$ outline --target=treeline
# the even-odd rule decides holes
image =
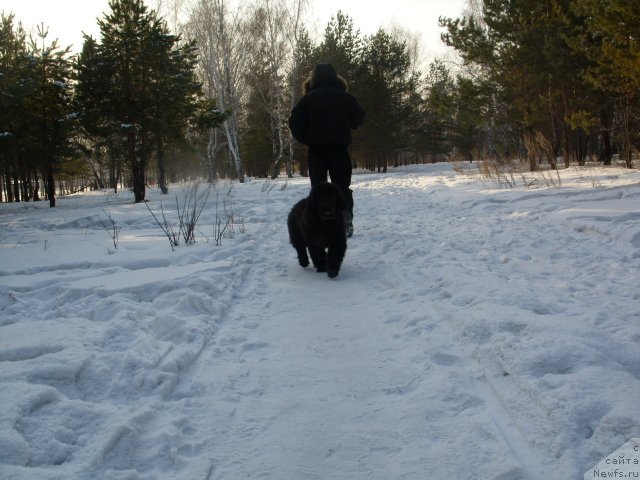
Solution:
[[[351,18],[339,12],[330,20],[321,39],[314,43],[304,23],[306,0],[256,0],[232,8],[223,0],[197,0],[180,12],[178,0],[165,2],[172,29],[158,11],[148,9],[142,0],[110,0],[109,9],[99,21],[100,39],[87,37],[78,56],[48,40],[43,26],[35,38],[29,37],[11,14],[2,14],[0,38],[0,201],[25,201],[46,198],[54,205],[56,195],[88,188],[132,188],[136,201],[144,201],[146,185],[156,184],[166,193],[168,183],[194,178],[235,178],[306,174],[306,151],[294,142],[286,125],[290,110],[300,96],[302,83],[317,62],[331,62],[368,113],[365,123],[355,134],[352,155],[354,166],[385,171],[390,165],[492,156],[498,159],[529,157],[532,170],[545,161],[555,168],[558,157],[583,163],[590,154],[608,164],[616,151],[631,166],[632,153],[638,146],[638,98],[640,79],[637,33],[640,29],[640,3],[621,0],[470,0],[468,13],[459,19],[442,18],[443,39],[459,53],[463,66],[454,70],[442,61],[434,61],[422,72],[418,37],[397,27],[369,36],[362,36]]]
[[[482,112],[483,123],[472,122],[469,132],[472,146],[492,153],[498,158],[515,155],[528,158],[531,169],[536,169],[542,160],[555,168],[558,157],[568,166],[571,160],[583,165],[589,156],[596,155],[601,162],[609,164],[616,151],[627,167],[632,168],[632,159],[640,144],[640,2],[623,0],[471,0],[468,15],[458,19],[440,18],[440,24],[448,31],[441,37],[460,54],[464,67],[464,77],[458,77],[457,92],[468,91],[467,106]]]
[[[205,130],[219,123],[224,117],[201,92],[201,87],[195,76],[197,60],[194,44],[170,33],[164,21],[153,11],[149,11],[139,0],[115,0],[110,3],[111,10],[99,21],[101,40],[85,37],[81,54],[71,56],[69,49],[59,48],[56,41],[49,43],[46,29],[41,25],[36,38],[28,38],[21,25],[15,25],[14,16],[2,14],[0,36],[0,161],[1,199],[7,202],[37,200],[45,196],[54,207],[56,194],[86,189],[124,186],[133,190],[136,202],[143,201],[151,172],[160,188],[166,191],[168,168],[172,178],[182,178],[198,171],[189,168],[189,155],[175,154],[181,161],[169,162],[167,158],[187,145],[193,152],[201,145],[200,138]]]

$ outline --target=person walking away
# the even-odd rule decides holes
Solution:
[[[347,147],[352,143],[351,130],[357,129],[364,121],[365,113],[354,96],[348,92],[347,80],[339,76],[331,64],[324,63],[316,65],[311,75],[303,84],[303,96],[292,110],[289,120],[289,127],[295,139],[308,147],[308,163],[311,186],[327,180],[328,173],[331,181],[339,186],[345,198],[346,206],[344,217],[348,239],[353,235],[353,193],[350,188],[352,171],[352,165]]]

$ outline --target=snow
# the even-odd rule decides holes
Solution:
[[[172,248],[144,204],[134,204],[131,193],[86,193],[58,199],[55,210],[43,203],[0,204],[0,478],[23,479],[423,479],[576,479],[640,433],[640,291],[640,172],[614,167],[571,168],[560,172],[561,184],[554,187],[542,181],[506,189],[472,174],[455,173],[448,164],[394,168],[389,173],[354,175],[355,231],[337,280],[298,266],[286,233],[288,209],[308,192],[308,179],[248,180],[242,184],[219,183],[199,219],[197,243]],[[150,207],[175,215],[172,207],[187,187],[175,185],[168,196],[149,191]],[[223,201],[238,223],[218,247],[214,237],[216,218],[223,210]],[[117,249],[103,226],[108,214],[120,229]]]

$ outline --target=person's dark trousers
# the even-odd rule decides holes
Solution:
[[[309,147],[308,158],[308,166],[311,184],[312,188],[316,184],[327,180],[327,173],[332,181],[330,182],[337,184],[342,190],[347,205],[347,209],[353,216],[353,194],[350,188],[352,171],[352,165],[346,145],[334,144],[329,145],[325,145]]]

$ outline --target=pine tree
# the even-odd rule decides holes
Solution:
[[[149,144],[150,114],[151,103],[150,80],[154,78],[151,63],[154,59],[148,56],[153,50],[152,37],[151,32],[159,26],[155,13],[149,13],[142,0],[111,0],[109,4],[110,12],[98,21],[101,34],[101,43],[97,44],[96,62],[84,66],[96,68],[94,72],[79,72],[89,83],[82,87],[85,91],[93,91],[95,103],[87,107],[98,110],[97,116],[104,118],[110,129],[122,144],[126,152],[126,163],[130,169],[131,181],[136,203],[145,199],[146,173],[148,157],[151,149]]]
[[[47,196],[51,207],[55,207],[55,174],[64,158],[72,152],[71,138],[75,125],[76,114],[73,110],[71,81],[72,73],[72,64],[69,58],[70,48],[60,49],[55,41],[47,46],[46,39],[49,31],[41,25],[38,29],[39,45],[37,40],[32,40],[31,45],[36,83],[35,92],[28,98],[27,107],[32,115],[34,132],[36,161],[46,180]]]
[[[362,55],[364,44],[359,31],[355,26],[352,18],[339,10],[336,15],[332,17],[325,29],[323,40],[314,53],[316,59],[316,63],[331,63],[336,71],[348,81],[351,89],[357,91],[358,87],[358,75],[360,68],[360,59]]]
[[[425,79],[425,87],[426,93],[424,102],[423,113],[424,128],[423,133],[423,146],[432,156],[432,161],[438,161],[443,155],[451,152],[452,143],[451,132],[453,125],[453,114],[455,109],[454,94],[454,81],[445,65],[442,61],[436,60],[430,64],[429,71]]]
[[[291,110],[299,100],[302,95],[302,85],[314,67],[315,62],[314,51],[315,47],[312,42],[308,32],[304,26],[301,26],[296,36],[297,40],[293,53],[292,67],[288,81],[288,86],[290,93],[289,110]],[[290,156],[292,164],[295,157],[299,166],[300,174],[304,176],[308,175],[308,165],[305,148],[293,141],[290,130],[289,132]]]
[[[262,44],[262,48],[258,48],[254,53],[255,57],[252,63],[252,71],[247,77],[250,90],[247,105],[246,131],[243,136],[241,145],[243,154],[245,173],[258,178],[267,178],[270,174],[270,166],[275,150],[274,146],[277,141],[277,133],[274,128],[273,115],[274,104],[272,94],[273,81],[269,64],[265,57],[264,49],[266,45]]]
[[[482,72],[483,83],[494,85],[493,104],[502,106],[502,111],[496,112],[523,137],[531,136],[536,131],[541,131],[556,152],[562,149],[567,163],[573,150],[578,161],[584,161],[586,137],[593,129],[593,91],[582,79],[579,72],[587,66],[585,57],[572,48],[568,39],[580,26],[582,19],[570,13],[571,0],[484,0],[480,17],[470,16],[460,19],[441,19],[441,24],[448,29],[443,38],[446,43],[458,50],[466,65],[474,66]],[[555,153],[548,159],[555,168]],[[530,168],[538,168],[533,160]]]
[[[396,161],[402,150],[407,148],[407,139],[414,120],[413,109],[417,107],[413,101],[417,86],[417,75],[412,68],[410,56],[405,42],[394,39],[381,28],[375,35],[366,39],[361,59],[360,69],[357,76],[360,87],[357,96],[367,115],[366,121],[354,135],[355,148],[364,151],[366,167],[386,171],[390,160]]]
[[[167,192],[164,153],[168,145],[183,137],[190,118],[194,115],[199,85],[194,79],[195,59],[195,47],[193,43],[180,44],[180,38],[169,33],[165,24],[155,11],[148,11],[142,0],[110,0],[110,11],[100,20],[101,42],[97,43],[87,37],[78,67],[78,92],[83,109],[85,129],[101,136],[104,140],[117,141],[118,147],[110,150],[116,154],[125,151],[125,162],[129,168],[135,201],[144,201],[149,158],[155,153],[157,161],[159,183],[163,192]]]
[[[614,99],[615,108],[621,127],[620,138],[626,166],[632,168],[632,148],[640,145],[640,135],[638,131],[640,107],[640,49],[638,45],[637,33],[640,29],[640,3],[632,0],[608,0],[604,2],[595,0],[572,1],[571,11],[582,18],[584,27],[574,35],[570,44],[577,51],[584,55],[593,63],[583,70],[584,78],[597,90]],[[610,152],[606,152],[609,133],[608,122],[611,117],[611,108],[603,108],[600,112],[601,138],[605,139],[603,161],[610,161]]]
[[[33,72],[33,60],[27,50],[26,33],[22,27],[14,25],[14,16],[2,14],[0,26],[0,93],[0,151],[0,179],[6,192],[6,202],[27,200],[29,196],[23,196],[20,184],[24,185],[25,177],[20,175],[27,160],[26,150],[34,143],[29,136],[32,129],[27,113],[27,106],[28,98],[35,92],[36,84]],[[3,188],[0,188],[0,201]]]
[[[168,191],[166,175],[165,152],[169,145],[175,144],[184,138],[190,120],[195,114],[197,106],[197,99],[200,92],[200,84],[196,81],[194,73],[197,60],[195,42],[191,42],[180,45],[180,37],[171,35],[163,24],[154,33],[155,37],[153,52],[149,54],[153,57],[155,74],[151,80],[151,131],[155,141],[158,178],[158,185],[165,195]]]
[[[245,171],[248,175],[260,178],[266,178],[270,176],[271,159],[273,155],[272,117],[266,109],[262,108],[264,83],[269,77],[265,75],[262,82],[259,81],[258,71],[253,71],[253,81],[256,82],[252,87],[248,102],[248,110],[246,131],[243,137],[242,143]]]
[[[476,152],[487,150],[489,146],[485,143],[484,132],[491,128],[491,90],[485,83],[462,76],[457,76],[454,92],[454,116],[451,131],[451,142],[459,157],[472,160]]]
[[[105,100],[113,94],[111,90],[113,70],[110,65],[101,58],[98,41],[89,36],[85,36],[81,53],[77,57],[75,67],[75,78],[76,82],[75,95],[76,108],[79,113],[79,122],[82,142],[85,146],[85,157],[92,169],[96,184],[102,188],[107,184],[116,191],[122,170],[125,151],[121,143],[121,129],[112,122],[112,113],[107,110]],[[103,180],[103,169],[108,177],[108,182]]]

